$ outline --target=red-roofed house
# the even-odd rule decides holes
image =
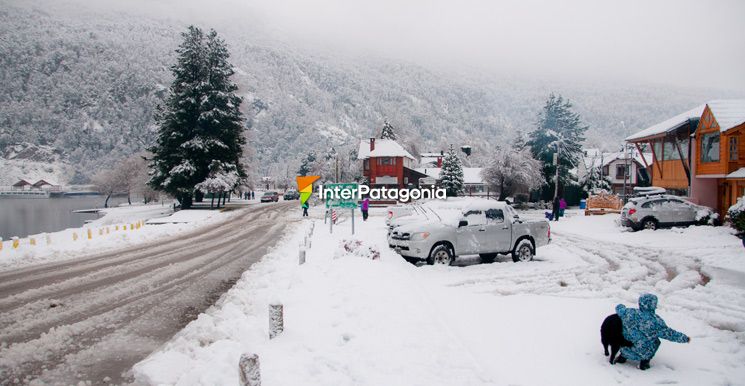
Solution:
[[[361,140],[357,158],[363,161],[363,174],[369,182],[370,186],[382,186],[402,188],[409,186],[418,186],[419,179],[427,177],[427,175],[412,169],[415,159],[413,156],[394,140],[370,138],[369,140]]]

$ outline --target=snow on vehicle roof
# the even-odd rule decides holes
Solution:
[[[745,99],[736,99],[732,100],[715,100],[707,103],[713,115],[720,127],[721,132],[725,132],[735,127],[745,123]]]
[[[370,139],[364,139],[360,142],[358,154],[358,159],[362,160],[372,157],[404,157],[414,160],[416,159],[398,143],[396,141],[387,139],[376,139],[375,141],[374,150],[370,151]]]
[[[662,134],[672,131],[688,123],[689,119],[696,118],[700,118],[704,111],[705,105],[699,105],[699,106],[656,124],[629,136],[624,140],[629,141],[635,141],[644,138]]]

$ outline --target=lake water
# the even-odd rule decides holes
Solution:
[[[53,232],[74,227],[81,227],[88,220],[96,219],[100,216],[95,213],[73,213],[74,210],[98,208],[102,208],[105,201],[105,196],[94,195],[96,196],[84,196],[57,198],[39,199],[9,198],[0,198],[0,237],[7,241],[14,236],[22,237],[45,232]],[[127,201],[125,197],[112,197],[109,201],[109,206],[116,206]]]

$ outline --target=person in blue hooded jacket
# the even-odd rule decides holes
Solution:
[[[616,312],[622,320],[624,337],[631,342],[633,346],[620,348],[621,355],[616,359],[616,363],[624,363],[628,359],[640,361],[640,370],[647,370],[650,366],[649,362],[653,358],[661,343],[659,339],[664,339],[679,343],[690,343],[690,338],[684,334],[668,327],[662,318],[655,313],[658,300],[655,295],[646,293],[641,295],[639,299],[639,309],[628,308],[622,304],[616,305]]]

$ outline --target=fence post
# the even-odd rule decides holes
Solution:
[[[73,240],[73,241],[77,241],[78,237],[78,236],[77,232],[73,232],[72,236]]]
[[[36,238],[34,237],[30,237],[29,240],[29,244],[33,246],[36,246]]]
[[[301,265],[305,263],[306,257],[306,250],[301,248],[299,251],[299,265]]]
[[[91,240],[92,238],[92,231],[89,227],[87,230],[87,236],[88,240]]]
[[[13,236],[15,237],[12,237],[12,245],[13,249],[17,249],[19,246],[19,238],[17,236]]]
[[[261,386],[260,367],[259,358],[257,354],[246,353],[241,355],[239,366],[240,386]]]
[[[2,251],[3,247],[3,239],[4,238],[0,237],[0,251]]]
[[[269,338],[272,339],[274,338],[282,332],[284,328],[283,323],[283,305],[279,303],[274,303],[269,305]]]
[[[45,234],[46,245],[51,245],[52,242],[50,234],[46,233]]]

